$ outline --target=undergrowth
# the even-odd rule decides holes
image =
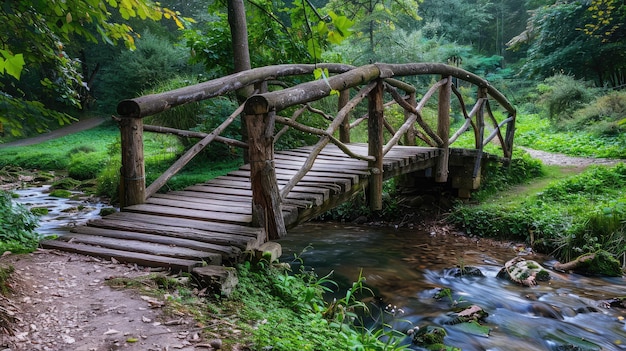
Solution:
[[[584,253],[606,250],[621,260],[626,253],[626,165],[619,164],[613,167],[594,166],[582,173],[551,184],[541,192],[517,202],[495,202],[476,205],[457,205],[448,218],[451,222],[461,226],[471,235],[506,239],[525,240],[538,250],[547,253],[553,253],[557,259],[568,261]]]
[[[224,344],[223,349],[236,349],[243,347],[253,350],[272,350],[281,351],[304,350],[375,350],[398,351],[407,350],[409,346],[402,344],[406,335],[390,327],[393,316],[387,313],[389,321],[381,320],[372,327],[365,327],[365,318],[371,315],[371,306],[360,300],[374,295],[365,285],[365,279],[361,274],[343,296],[330,302],[325,301],[323,294],[336,291],[337,285],[331,278],[331,274],[320,277],[312,270],[305,268],[301,259],[296,257],[296,263],[300,268],[294,272],[288,264],[276,262],[272,265],[265,261],[255,263],[247,261],[237,266],[238,284],[229,297],[208,292],[196,283],[192,276],[174,277],[161,274],[152,274],[137,278],[113,278],[107,283],[116,288],[132,288],[149,297],[150,302],[162,308],[168,314],[179,316],[184,314],[193,316],[207,338],[220,338]]]
[[[515,140],[516,145],[528,147],[532,149],[561,153],[574,156],[598,157],[607,158],[618,158],[622,159],[626,158],[626,133],[604,134],[599,135],[593,129],[585,130],[559,130],[551,125],[549,120],[535,114],[519,116],[517,126]]]
[[[37,217],[22,205],[13,203],[11,195],[5,191],[0,191],[0,252],[10,251],[16,253],[30,252],[37,248],[39,238],[35,230],[38,225]]]

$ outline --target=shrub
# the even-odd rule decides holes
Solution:
[[[572,76],[560,74],[544,79],[544,83],[537,86],[540,93],[540,102],[546,107],[549,117],[555,126],[559,126],[564,121],[571,119],[574,111],[589,102],[593,100],[595,90],[591,88],[591,84],[581,80],[577,80]]]
[[[37,248],[39,238],[35,230],[38,225],[37,217],[22,205],[13,203],[11,194],[0,190],[0,252],[10,251],[16,253],[30,252]]]
[[[96,178],[103,168],[104,162],[103,156],[101,154],[80,152],[75,154],[71,155],[68,167],[68,175],[74,179],[83,180]]]
[[[599,97],[588,105],[574,112],[572,120],[570,124],[572,130],[587,130],[597,136],[614,136],[625,131],[626,127],[618,123],[626,117],[626,92],[613,92],[606,95]]]
[[[143,91],[155,86],[171,77],[172,72],[190,72],[191,68],[188,64],[188,54],[184,47],[173,45],[170,41],[150,32],[144,32],[136,42],[136,51],[123,51],[112,60],[107,60],[108,64],[101,68],[112,74],[103,75],[101,80],[96,82],[94,91],[99,92],[98,101],[98,107],[106,112],[112,112],[120,100],[136,97]]]

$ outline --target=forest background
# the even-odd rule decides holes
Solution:
[[[244,2],[251,67],[285,63],[339,62],[357,65],[371,63],[442,62],[456,65],[487,78],[523,112],[535,113],[539,95],[552,94],[547,116],[553,120],[570,120],[573,109],[626,84],[626,27],[626,7],[623,1],[609,0],[570,1],[456,0],[431,1],[397,0],[303,1],[252,0]],[[71,0],[43,2],[17,1],[1,5],[0,18],[5,25],[0,31],[0,121],[3,126],[3,142],[46,131],[89,115],[111,115],[120,100],[226,75],[235,69],[228,10],[235,2],[169,1],[166,8],[150,2],[134,0],[110,1]],[[619,132],[619,125],[601,123],[605,116],[580,122],[601,124],[601,133]],[[564,76],[574,79],[575,83],[554,81],[542,85],[547,78]],[[219,116],[204,116],[197,124]]]

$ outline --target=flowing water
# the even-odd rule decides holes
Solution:
[[[47,209],[48,213],[39,217],[39,226],[36,230],[41,236],[62,235],[73,227],[79,225],[85,224],[88,220],[100,217],[100,211],[105,205],[77,191],[72,191],[72,198],[65,198],[53,197],[49,195],[50,185],[42,185],[44,186],[11,190],[20,197],[13,199],[15,203],[19,203],[30,208],[43,208]]]
[[[284,240],[279,241],[283,247],[282,261],[290,261],[296,254],[321,277],[333,270],[332,280],[343,283],[344,292],[348,284],[357,280],[361,269],[366,279],[366,284],[380,296],[385,305],[397,306],[393,323],[396,329],[405,331],[412,327],[439,326],[446,329],[445,345],[460,347],[465,351],[494,350],[510,351],[525,350],[626,350],[626,310],[619,308],[606,308],[603,300],[626,295],[626,279],[593,277],[553,272],[551,280],[532,287],[524,287],[495,277],[505,262],[519,254],[530,252],[519,246],[469,238],[451,233],[437,234],[422,230],[311,223],[292,229]],[[491,329],[488,335],[464,331],[457,325],[448,325],[453,305],[460,302],[479,305],[489,314],[484,324]],[[477,267],[483,272],[483,277],[455,277],[450,269],[459,265]],[[524,258],[535,260],[547,268],[554,263],[549,257],[530,253]],[[442,288],[451,288],[452,296],[436,300],[433,295]]]

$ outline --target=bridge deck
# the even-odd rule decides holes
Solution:
[[[243,251],[256,248],[266,240],[263,229],[251,227],[251,193],[249,175],[249,165],[244,165],[240,169],[218,178],[177,191],[151,196],[144,204],[129,206],[116,213],[92,221],[55,240],[42,241],[42,247],[75,252],[153,267],[164,267],[186,271],[203,264],[228,265],[237,261]],[[335,146],[326,147],[316,160],[313,167],[289,194],[283,206],[283,215],[287,226],[291,227],[308,220],[344,202],[363,189],[369,174],[367,162],[349,158]],[[435,148],[396,146],[384,157],[384,178],[388,178],[433,166],[441,151]],[[277,152],[275,156],[276,173],[279,187],[284,186],[302,166],[310,152],[311,146],[297,149]],[[367,154],[367,144],[353,144],[349,147],[356,153]]]

